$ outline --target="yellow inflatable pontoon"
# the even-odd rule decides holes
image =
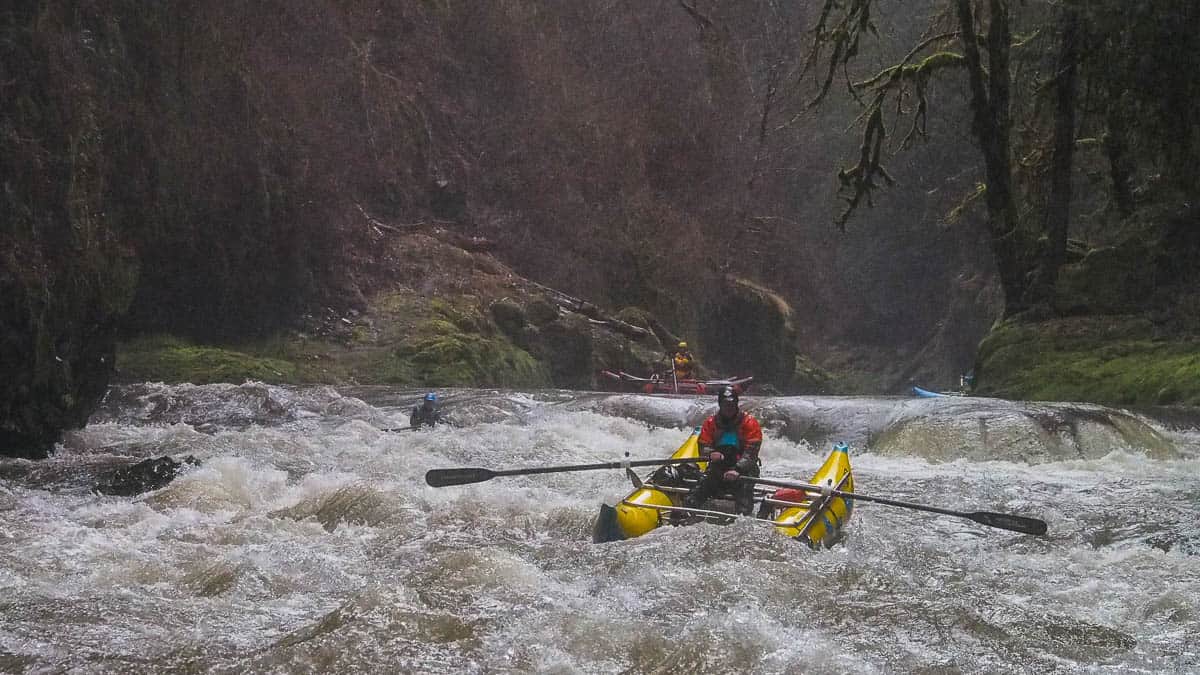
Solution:
[[[625,540],[643,535],[665,524],[688,524],[705,521],[727,523],[741,517],[732,514],[732,499],[714,499],[704,508],[683,507],[684,498],[702,474],[707,462],[697,462],[698,469],[687,470],[694,465],[680,464],[661,467],[643,480],[633,476],[636,488],[616,506],[603,505],[593,528],[593,540],[598,543]],[[756,486],[757,519],[773,525],[784,535],[798,539],[814,547],[829,546],[838,540],[852,513],[852,501],[829,493],[819,494],[792,489]],[[854,487],[847,445],[838,442],[808,483],[814,486],[853,493]],[[675,459],[699,457],[698,428],[670,458]]]

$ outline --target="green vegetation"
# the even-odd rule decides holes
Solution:
[[[398,292],[381,295],[372,309],[376,329],[363,325],[353,325],[341,339],[306,337],[297,333],[280,333],[270,338],[231,346],[204,346],[176,336],[162,335],[141,337],[119,345],[117,357],[118,376],[120,380],[207,383],[253,380],[276,383],[326,383],[391,384],[405,386],[491,386],[520,388],[550,386],[548,367],[501,335],[478,309],[478,300],[470,296],[428,301],[418,296]]]
[[[225,348],[197,345],[186,340],[169,336],[160,335],[143,337],[120,345],[117,355],[117,373],[120,380],[131,381],[191,382],[197,384],[224,382],[238,383],[249,379],[268,382],[291,383],[301,381],[301,371],[294,363],[253,353]]]
[[[798,353],[795,358],[795,365],[790,386],[793,390],[804,393],[810,393],[831,394],[836,393],[837,379],[828,371],[818,366],[810,359]]]
[[[383,294],[373,302],[371,314],[382,327],[377,337],[349,373],[356,382],[422,386],[466,386],[533,387],[549,385],[549,374],[544,366],[500,332],[484,310],[482,301],[474,294],[430,299],[398,291]],[[344,355],[341,360],[355,360],[355,355]]]
[[[405,342],[395,352],[395,360],[385,366],[383,377],[386,381],[442,386],[492,386],[517,388],[547,386],[551,383],[547,369],[530,355],[503,338],[491,338],[464,332],[448,321],[435,320],[425,326],[425,334]]]
[[[981,343],[977,371],[977,394],[1015,399],[1084,401],[1116,405],[1160,405],[1175,404],[1200,405],[1200,341],[1160,339],[1154,336],[1152,327],[1146,319],[1103,317],[1064,319],[1033,324],[1011,321],[999,326]]]

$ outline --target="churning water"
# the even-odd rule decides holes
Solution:
[[[591,523],[602,500],[613,504],[632,489],[620,470],[498,478],[473,485],[434,489],[422,481],[427,469],[474,466],[494,469],[666,457],[713,407],[708,398],[624,396],[577,392],[450,391],[444,409],[456,427],[400,432],[415,393],[384,389],[283,388],[252,383],[239,386],[131,386],[114,389],[87,428],[70,434],[50,461],[0,463],[0,670],[15,672],[381,672],[583,673],[1200,672],[1200,435],[1178,410],[1168,424],[1148,415],[1090,406],[1013,403],[985,399],[745,398],[767,428],[763,475],[806,480],[836,440],[850,441],[858,492],[966,511],[1009,512],[1046,519],[1050,534],[1040,538],[986,527],[971,521],[867,503],[857,504],[846,541],[831,550],[811,551],[754,522],[659,529],[637,540],[599,545],[590,542]],[[97,496],[90,488],[116,466],[166,454],[202,460],[165,488],[136,497]]]

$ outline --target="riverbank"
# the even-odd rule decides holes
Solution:
[[[469,252],[429,234],[413,234],[395,238],[385,259],[387,267],[366,284],[360,309],[324,309],[301,317],[295,326],[266,337],[229,344],[201,344],[175,335],[147,335],[121,341],[117,351],[116,382],[148,381],[205,383],[253,380],[286,384],[388,384],[400,386],[471,386],[524,388],[588,386],[597,360],[635,370],[654,362],[662,352],[652,334],[637,342],[581,315],[561,310],[537,287],[485,253]]]
[[[639,338],[555,303],[544,288],[524,279],[486,253],[468,251],[426,233],[397,237],[379,278],[368,284],[361,308],[305,315],[296,327],[267,337],[232,344],[204,345],[170,334],[142,336],[120,342],[116,355],[118,383],[147,381],[207,383],[253,380],[284,384],[385,384],[410,387],[598,388],[596,373],[603,368],[641,373],[656,369],[665,347],[652,330]],[[1200,340],[1174,322],[1155,321],[1149,315],[1133,313],[1001,321],[981,341],[975,365],[977,395],[1018,400],[1077,401],[1113,405],[1200,405]],[[832,368],[799,354],[787,393],[861,394],[902,393],[872,389],[869,363],[880,360],[843,352]],[[632,309],[619,313],[624,323],[645,326],[654,319]],[[789,330],[785,319],[773,328],[783,341]]]
[[[741,374],[755,376],[755,386],[779,393],[833,393],[837,379],[797,351],[790,307],[774,293],[746,280],[729,277],[705,312],[697,309],[697,327],[671,329],[641,307],[603,308],[524,278],[486,252],[467,250],[432,233],[405,234],[386,241],[368,278],[354,279],[360,297],[355,308],[325,308],[301,317],[295,326],[264,337],[227,344],[202,344],[174,335],[142,335],[123,340],[117,349],[115,382],[208,383],[252,380],[285,384],[385,384],[404,387],[476,387],[596,389],[610,384],[597,378],[601,369],[647,375],[662,369],[664,354],[681,338],[676,332],[696,332],[689,340],[700,362],[699,377],[712,378]]]
[[[1009,321],[997,325],[981,342],[976,365],[976,394],[1018,400],[1081,401],[1110,405],[1200,405],[1200,338],[1163,329],[1144,315],[1066,317],[1036,322]]]

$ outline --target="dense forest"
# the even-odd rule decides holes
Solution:
[[[183,2],[15,0],[0,10],[0,366],[7,375],[0,399],[0,445],[9,452],[42,453],[65,428],[82,425],[109,381],[117,339],[162,331],[209,343],[281,331],[314,307],[355,308],[386,282],[378,236],[435,227],[494,243],[494,254],[522,275],[609,308],[644,307],[684,334],[702,330],[703,315],[730,275],[773,289],[793,311],[796,347],[833,371],[877,372],[879,393],[917,373],[946,380],[975,366],[1005,380],[986,356],[1003,352],[1032,323],[1071,317],[1119,316],[1137,339],[1192,340],[1199,330],[1200,114],[1189,104],[1200,95],[1200,8],[1190,1],[1013,3],[1000,0],[826,0],[822,3],[693,0],[637,5],[609,2]]]

